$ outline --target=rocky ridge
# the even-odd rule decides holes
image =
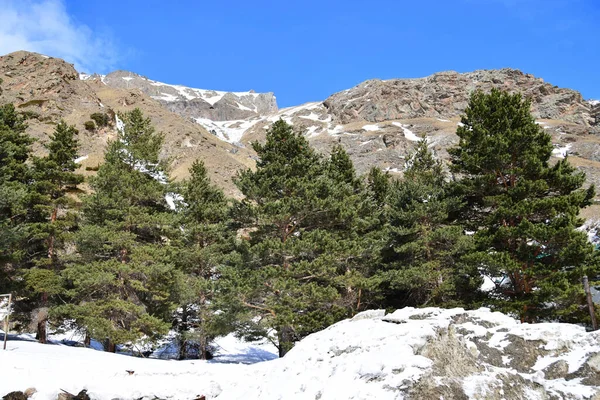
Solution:
[[[590,100],[589,103],[591,106],[591,110],[590,114],[594,121],[593,124],[597,126],[600,126],[600,101],[598,100]]]
[[[448,161],[447,149],[457,144],[456,128],[467,105],[470,94],[476,90],[490,91],[493,87],[521,93],[532,101],[532,112],[539,124],[551,135],[555,148],[553,155],[557,159],[569,155],[571,162],[586,173],[589,183],[600,184],[600,101],[585,101],[579,92],[569,89],[559,88],[531,75],[512,69],[497,70],[485,70],[462,74],[455,72],[442,72],[425,78],[413,79],[373,80],[366,81],[354,87],[332,95],[323,102],[316,102],[280,110],[276,113],[252,121],[252,126],[243,133],[241,142],[260,140],[273,121],[281,118],[305,133],[311,143],[322,152],[328,152],[334,144],[339,143],[345,147],[351,156],[359,172],[364,173],[374,166],[378,166],[394,174],[401,175],[405,161],[419,139],[426,138],[439,157]]]
[[[532,101],[532,114],[539,119],[562,120],[589,127],[594,122],[590,114],[590,103],[585,102],[580,93],[574,90],[557,87],[545,82],[541,79],[514,69],[502,69],[500,70],[482,70],[462,74],[452,71],[437,73],[425,78],[415,79],[369,80],[351,89],[334,94],[325,100],[324,104],[340,123],[345,124],[358,121],[380,122],[388,120],[423,118],[450,118],[459,117],[467,106],[470,94],[478,89],[487,92],[494,88],[520,93]]]
[[[173,85],[155,81],[129,71],[116,71],[101,77],[102,82],[111,87],[126,89],[138,89],[160,102],[169,109],[185,117],[198,118],[204,118],[216,121],[225,121],[245,119],[257,116],[277,112],[278,109],[274,93],[257,93],[252,90],[245,92],[229,92],[191,88],[180,85]]]

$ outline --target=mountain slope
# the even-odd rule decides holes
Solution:
[[[330,96],[326,100],[278,110],[274,93],[228,92],[199,89],[161,83],[128,71],[117,71],[104,76],[79,74],[64,61],[32,53],[18,52],[0,58],[0,75],[4,80],[0,101],[14,102],[20,109],[38,113],[40,117],[30,122],[30,133],[41,140],[36,146],[36,152],[61,117],[81,129],[82,155],[88,155],[83,167],[95,167],[101,159],[104,146],[116,134],[112,127],[89,132],[84,130],[83,124],[93,112],[125,111],[139,106],[167,136],[163,156],[171,158],[174,175],[179,178],[186,176],[186,170],[196,158],[202,158],[213,173],[214,180],[230,194],[240,196],[231,179],[238,169],[254,166],[255,155],[248,144],[255,140],[263,140],[271,124],[281,118],[306,135],[313,146],[321,152],[328,153],[334,144],[341,143],[347,150],[361,174],[375,165],[400,177],[404,168],[404,161],[419,138],[427,138],[438,156],[448,160],[447,149],[459,142],[455,132],[472,91],[479,89],[488,91],[493,87],[521,93],[532,100],[532,111],[539,123],[553,138],[555,158],[568,156],[574,165],[586,172],[589,183],[600,185],[600,105],[598,101],[584,100],[579,92],[554,86],[534,76],[512,69],[474,71],[470,73],[444,72],[417,79],[370,80]]]
[[[39,140],[33,147],[36,154],[44,153],[42,144],[46,142],[56,123],[63,119],[79,128],[80,153],[83,157],[81,172],[85,174],[93,173],[85,169],[94,169],[102,160],[106,143],[116,137],[116,130],[113,123],[107,127],[88,131],[83,126],[93,113],[106,113],[112,116],[117,112],[123,112],[138,107],[152,120],[157,130],[166,134],[162,156],[169,159],[173,177],[180,178],[187,176],[187,170],[194,160],[202,159],[211,173],[211,178],[230,195],[240,196],[231,179],[237,170],[254,166],[253,154],[246,149],[224,142],[195,122],[170,111],[159,102],[137,89],[125,89],[106,85],[101,76],[87,76],[82,80],[71,64],[59,59],[28,52],[16,52],[0,57],[0,76],[3,80],[0,103],[14,103],[19,110],[33,113],[34,117],[28,121],[29,125],[27,133]]]
[[[360,172],[367,172],[371,166],[377,166],[396,174],[402,174],[405,159],[419,138],[427,138],[435,151],[443,159],[448,159],[447,149],[459,143],[455,131],[472,92],[479,89],[487,92],[493,87],[521,93],[532,101],[532,112],[540,124],[552,137],[555,148],[553,155],[558,159],[569,155],[573,164],[587,173],[589,183],[600,184],[600,105],[593,101],[585,101],[579,92],[569,89],[559,88],[531,75],[510,69],[469,72],[468,73],[444,72],[418,79],[369,80],[351,88],[332,95],[324,101],[288,108],[254,121],[251,127],[244,134],[241,142],[246,143],[252,140],[261,140],[269,126],[274,120],[281,118],[305,133],[312,144],[325,153],[336,143],[340,143],[347,149]]]

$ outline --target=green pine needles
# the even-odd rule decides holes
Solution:
[[[451,151],[453,172],[458,174],[457,191],[466,202],[461,214],[465,224],[475,231],[476,251],[462,258],[467,264],[477,268],[496,284],[487,301],[502,311],[515,313],[526,321],[548,320],[581,321],[586,319],[581,279],[584,274],[598,276],[598,259],[584,233],[576,230],[583,222],[578,216],[580,209],[590,204],[594,194],[594,187],[583,188],[585,176],[570,165],[566,158],[550,166],[549,161],[552,149],[551,138],[536,123],[530,112],[530,102],[515,94],[493,90],[490,94],[474,93],[457,132],[460,139],[459,146]]]

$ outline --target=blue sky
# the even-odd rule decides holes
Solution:
[[[115,69],[130,70],[159,81],[209,89],[236,91],[274,91],[281,107],[319,100],[371,78],[397,78],[420,77],[444,70],[468,71],[504,67],[518,68],[556,85],[580,90],[585,98],[600,98],[600,0],[486,0],[404,1],[306,0],[302,1],[186,0],[173,1],[135,0],[0,0],[0,54],[22,48],[68,59],[81,69],[105,73]]]

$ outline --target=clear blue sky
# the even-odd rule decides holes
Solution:
[[[553,84],[581,91],[585,98],[600,98],[600,0],[440,0],[402,1],[306,0],[302,1],[190,0],[155,1],[151,0],[39,0],[20,0],[32,3],[54,3],[68,15],[69,21],[76,29],[85,29],[88,42],[111,48],[105,53],[77,54],[76,65],[103,72],[114,69],[130,70],[160,81],[202,88],[234,91],[253,90],[276,92],[280,107],[318,100],[370,78],[422,77],[443,70],[467,71],[507,67],[517,68],[540,77]],[[0,0],[17,6],[18,0]]]

